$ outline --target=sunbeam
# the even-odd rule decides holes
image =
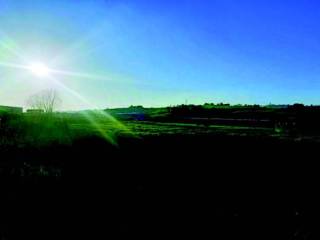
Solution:
[[[73,43],[66,49],[60,54],[51,60],[51,63],[55,64],[58,63],[62,63],[71,56],[76,56],[79,52],[83,53],[83,49],[87,50],[90,49],[95,49],[94,44],[87,44],[93,39],[97,38],[102,34],[105,27],[107,23],[107,21],[102,21],[99,25],[94,28],[94,30],[93,30],[77,41]],[[81,51],[78,50],[81,49]]]
[[[5,67],[27,70],[39,77],[45,77],[53,83],[71,95],[87,105],[91,109],[98,109],[98,107],[91,103],[89,101],[76,91],[70,88],[57,79],[53,76],[54,74],[67,76],[71,76],[83,78],[100,79],[106,79],[105,77],[82,73],[67,71],[52,69],[48,67],[43,63],[36,62],[29,65],[24,65],[16,64],[12,63],[0,62],[0,66]],[[119,130],[124,132],[129,133],[133,136],[135,135],[124,125],[119,121],[109,114],[103,111],[96,110],[91,114],[84,112],[81,113],[90,123],[103,137],[104,139],[108,141],[114,145],[117,145],[115,135],[108,133],[101,125],[97,120],[97,116],[106,120],[113,124]]]
[[[24,65],[18,64],[7,62],[0,62],[0,66],[5,67],[11,68],[24,69],[28,69],[28,66]]]
[[[51,69],[50,71],[53,73],[60,75],[68,76],[73,77],[85,78],[89,79],[102,80],[112,81],[112,79],[110,77],[106,76],[92,74],[80,72],[67,71],[63,70]]]
[[[6,33],[0,30],[0,47],[8,51],[16,57],[23,61],[25,61],[26,60],[20,52],[21,51],[17,51],[13,46],[17,46],[16,42],[11,39]]]
[[[4,67],[22,69],[30,71],[36,75],[40,77],[44,77],[49,74],[62,75],[62,76],[73,77],[88,79],[104,81],[109,81],[109,82],[113,81],[130,84],[128,77],[114,76],[101,75],[93,74],[82,72],[69,71],[65,70],[53,69],[45,65],[44,63],[40,62],[35,62],[28,64],[30,65],[25,65],[8,62],[0,62],[0,66]]]
[[[123,124],[119,121],[109,114],[103,111],[99,110],[96,110],[91,112],[93,113],[93,112],[106,120],[110,121],[116,128],[127,133],[130,133],[132,136],[136,137],[134,133],[130,130]],[[81,112],[81,113],[96,129],[106,140],[115,145],[116,145],[116,140],[105,131],[97,121],[95,117],[85,112]],[[98,107],[93,105],[92,103],[91,103],[80,94],[74,90],[68,87],[67,86],[51,76],[50,77],[51,81],[52,81],[60,87],[84,103],[87,104],[90,109],[98,109]]]

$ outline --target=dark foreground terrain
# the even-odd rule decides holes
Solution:
[[[2,137],[7,139],[1,147],[0,188],[1,193],[0,232],[1,239],[54,239],[86,237],[88,239],[102,239],[115,236],[138,237],[152,239],[156,237],[169,238],[187,237],[198,238],[208,237],[214,239],[319,239],[319,171],[318,164],[319,142],[313,138],[294,136],[283,136],[272,134],[271,130],[265,129],[227,128],[204,126],[177,125],[169,129],[169,125],[133,122],[126,125],[135,132],[144,131],[153,134],[119,134],[114,144],[99,135],[74,133],[75,138],[67,137],[70,132],[84,131],[88,128],[79,121],[68,127],[59,123],[59,128],[54,128],[47,118],[45,127],[37,122],[32,131],[42,144],[49,137],[55,140],[43,145],[37,145],[35,140],[30,146],[25,143],[31,135],[26,133],[22,142],[16,140],[24,134],[14,131],[2,131]],[[19,124],[14,125],[14,130],[22,125],[20,118]],[[101,122],[99,129],[104,128]],[[64,141],[58,141],[63,136]]]

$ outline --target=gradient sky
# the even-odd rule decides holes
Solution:
[[[320,104],[320,4],[318,0],[167,0],[156,1],[152,0],[63,0],[46,1],[42,0],[0,0],[0,105],[25,105],[27,97],[42,89],[58,88],[63,101],[61,109],[77,109],[86,108],[91,104],[97,108],[127,106],[131,105],[162,106],[189,103],[220,102],[241,103],[276,104],[300,102],[307,104]],[[39,61],[47,64],[49,68],[78,73],[73,75],[53,74],[54,78],[60,82],[59,87],[50,79],[42,79],[32,75],[28,70],[6,66],[9,64],[24,65]]]

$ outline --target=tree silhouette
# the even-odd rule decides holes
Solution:
[[[28,101],[27,99],[27,104],[30,108],[42,110],[47,113],[52,113],[60,102],[60,99],[56,91],[51,89],[47,90],[44,90],[40,92],[29,97]]]

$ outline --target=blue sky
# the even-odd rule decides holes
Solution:
[[[219,102],[268,104],[301,102],[307,104],[320,104],[320,70],[319,66],[320,54],[320,31],[318,24],[320,17],[320,3],[315,0],[304,1],[300,0],[255,0],[178,0],[174,1],[130,0],[107,1],[99,0],[58,0],[52,1],[32,0],[0,0],[0,63],[13,63],[24,66],[34,61],[41,61],[53,69],[82,73],[77,75],[67,76],[58,74],[53,77],[67,87],[59,89],[63,102],[62,109],[79,109],[88,107],[88,102],[97,107],[116,107],[140,104],[147,106],[159,106],[180,104],[186,101],[190,103]],[[39,79],[22,69],[11,68],[4,65],[0,67],[0,104],[24,105],[29,96],[42,89],[58,86],[48,80]]]

